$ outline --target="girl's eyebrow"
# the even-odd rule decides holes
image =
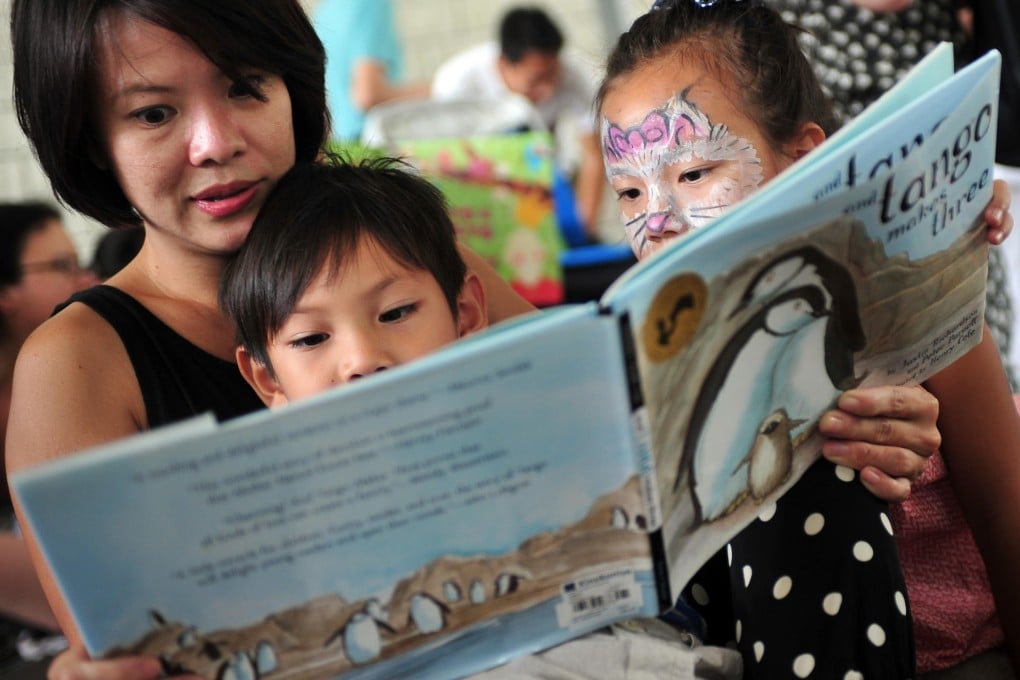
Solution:
[[[636,168],[634,168],[632,163],[621,160],[611,164],[607,164],[607,178],[610,179],[624,177],[624,178],[641,177],[643,173]]]

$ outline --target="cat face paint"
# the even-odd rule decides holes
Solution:
[[[664,105],[649,112],[639,124],[624,127],[605,117],[602,123],[602,147],[608,180],[619,197],[623,222],[634,253],[640,259],[656,251],[667,242],[707,225],[727,208],[757,189],[765,178],[758,150],[750,140],[732,133],[725,124],[714,124],[698,106],[687,98],[689,88],[676,94]],[[611,97],[625,93],[615,92],[606,98],[604,111],[613,112]]]

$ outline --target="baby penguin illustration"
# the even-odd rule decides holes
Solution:
[[[752,498],[759,503],[773,491],[788,480],[792,469],[793,453],[794,448],[792,430],[805,421],[789,419],[784,409],[780,409],[770,414],[759,429],[753,445],[744,460],[748,467],[748,489]]]
[[[711,366],[694,405],[674,489],[685,479],[689,482],[698,525],[730,514],[750,494],[759,501],[789,477],[794,442],[799,433],[815,422],[840,391],[860,383],[854,372],[854,352],[864,348],[864,339],[852,279],[846,269],[816,249],[808,247],[792,251],[773,260],[753,278],[732,316],[743,310],[757,309],[731,336]]]

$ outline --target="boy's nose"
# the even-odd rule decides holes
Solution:
[[[387,369],[394,364],[388,353],[376,340],[369,336],[360,336],[355,338],[351,338],[344,351],[339,365],[339,378],[342,383],[350,382]]]

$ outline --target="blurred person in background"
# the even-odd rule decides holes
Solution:
[[[13,368],[18,351],[29,334],[51,314],[55,307],[75,292],[96,282],[94,275],[80,267],[78,256],[56,209],[45,203],[0,204],[0,452],[3,452],[11,394]],[[66,646],[34,571],[26,547],[17,530],[5,474],[0,499],[0,673],[6,677],[44,678],[49,657]]]
[[[327,53],[326,80],[329,109],[333,120],[333,134],[337,140],[351,142],[360,139],[366,112],[374,106],[397,99],[426,97],[430,91],[428,83],[404,83],[402,52],[394,20],[391,0],[321,0],[314,12],[313,25]]]
[[[605,177],[592,105],[597,86],[597,77],[593,69],[574,53],[565,50],[562,32],[544,11],[536,7],[519,7],[508,10],[499,24],[499,41],[483,43],[456,54],[439,67],[432,81],[432,98],[443,100],[504,97],[511,93],[525,97],[533,104],[549,129],[555,133],[558,125],[565,123],[576,128],[579,159],[573,183],[577,215],[590,240],[594,240],[599,208],[605,185]]]

